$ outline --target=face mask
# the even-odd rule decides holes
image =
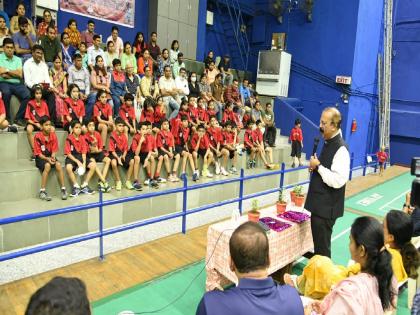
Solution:
[[[322,135],[324,132],[324,128],[323,127],[319,127],[319,130]]]
[[[191,77],[191,82],[196,82],[196,79],[198,78],[194,77]]]
[[[196,108],[197,108],[197,103],[193,103],[193,107]]]

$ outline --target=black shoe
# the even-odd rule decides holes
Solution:
[[[70,197],[77,197],[80,193],[80,188],[76,187],[73,186],[72,189],[72,193],[71,191]]]
[[[142,185],[137,181],[136,180],[133,184],[133,188],[137,191],[142,191]]]
[[[94,191],[87,185],[83,187],[82,186],[80,193],[87,194],[89,195],[94,194]]]
[[[66,200],[68,196],[67,193],[66,189],[64,188],[62,189],[61,190],[61,196],[62,200]]]
[[[153,179],[150,181],[150,186],[153,188],[159,188],[159,185],[157,181]]]
[[[32,154],[29,159],[31,161],[35,161],[35,156]]]
[[[42,190],[41,192],[40,190],[39,197],[42,201],[43,200],[47,201],[51,201],[52,199],[47,193],[45,190]]]
[[[22,119],[16,119],[14,122],[14,124],[19,125],[17,126],[22,126],[22,127],[26,126],[26,121]]]
[[[18,132],[18,128],[17,127],[13,125],[9,125],[7,129],[8,132],[16,133]]]

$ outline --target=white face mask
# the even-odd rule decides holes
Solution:
[[[191,82],[196,82],[197,78],[195,77],[191,77]]]

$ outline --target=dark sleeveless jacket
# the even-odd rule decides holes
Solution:
[[[335,219],[344,215],[345,185],[338,189],[329,186],[324,183],[321,176],[317,171],[313,171],[305,204],[305,208],[313,214],[319,217],[327,219]],[[325,141],[319,159],[322,166],[331,169],[333,159],[337,151],[344,145],[347,149],[347,145],[342,138],[340,134],[327,141]]]

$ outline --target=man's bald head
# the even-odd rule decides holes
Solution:
[[[320,121],[320,130],[323,135],[324,139],[328,140],[329,139],[334,136],[341,127],[341,119],[342,121],[341,114],[336,107],[328,107],[323,110]]]
[[[246,273],[267,268],[269,265],[269,248],[268,239],[264,231],[257,223],[251,222],[246,222],[238,227],[233,233],[229,243],[231,258],[238,272],[242,273]]]

